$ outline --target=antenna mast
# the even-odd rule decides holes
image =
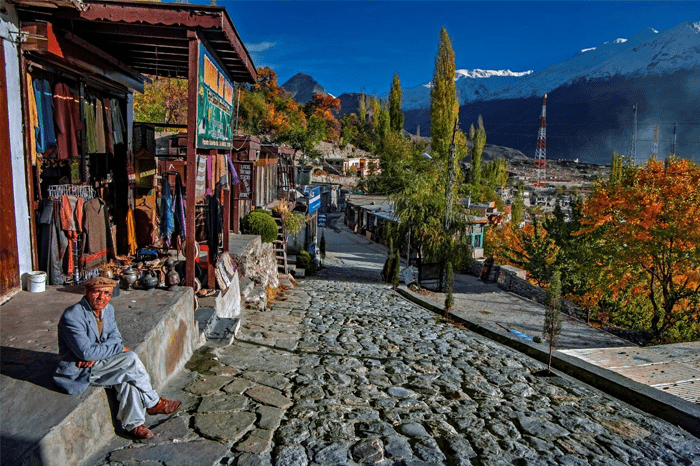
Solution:
[[[652,144],[651,158],[656,159],[657,159],[658,155],[659,130],[659,125],[656,125],[654,130],[654,134]]]
[[[535,159],[534,164],[535,168],[536,182],[535,187],[544,187],[544,182],[546,178],[546,104],[547,94],[544,94],[543,100],[542,111],[540,119],[540,127],[538,133],[537,145],[535,155]]]

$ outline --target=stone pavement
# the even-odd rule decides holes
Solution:
[[[544,364],[449,322],[395,294],[386,284],[378,283],[368,267],[358,269],[330,264],[315,277],[304,280],[264,311],[244,311],[241,333],[233,346],[201,351],[162,393],[185,400],[181,413],[148,419],[157,438],[141,444],[120,438],[85,464],[105,466],[204,465],[429,465],[570,464],[700,465],[700,439],[565,375],[543,376]]]

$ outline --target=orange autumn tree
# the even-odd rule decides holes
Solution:
[[[576,235],[592,235],[600,244],[598,263],[601,271],[596,288],[609,290],[626,305],[643,295],[647,297],[653,312],[651,323],[652,330],[657,339],[679,322],[697,323],[700,318],[698,303],[700,295],[700,167],[689,161],[673,157],[664,163],[651,158],[643,168],[628,171],[618,183],[614,181],[598,185],[583,207],[582,229]]]
[[[340,134],[341,127],[339,121],[334,117],[333,111],[339,111],[341,107],[340,99],[336,98],[331,95],[314,94],[311,100],[305,104],[305,111],[309,119],[315,118],[321,121],[325,127],[325,140],[338,141]]]

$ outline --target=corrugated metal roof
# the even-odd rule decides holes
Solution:
[[[183,4],[146,2],[82,0],[53,0],[46,2],[17,0],[17,7],[21,21],[46,21],[54,24],[54,30],[73,35],[99,48],[139,73],[167,77],[188,78],[189,44],[188,31],[197,31],[210,45],[218,59],[232,80],[238,82],[254,82],[257,78],[255,67],[228,14],[225,7]]]

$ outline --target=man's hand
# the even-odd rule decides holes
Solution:
[[[93,366],[96,362],[97,361],[83,361],[81,360],[76,363],[79,368],[89,368]]]
[[[123,347],[123,352],[127,352],[131,350],[128,348],[129,347],[124,346]]]

